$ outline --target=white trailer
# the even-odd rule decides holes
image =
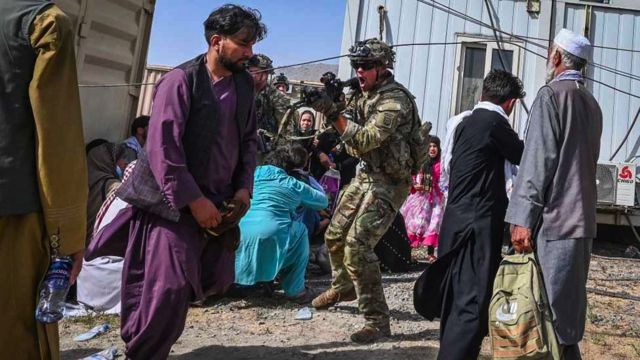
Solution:
[[[604,126],[601,143],[600,161],[604,164],[612,161],[620,163],[629,162],[634,168],[640,147],[640,124],[633,128],[627,140],[616,155],[612,156],[624,138],[635,115],[640,110],[640,0],[490,0],[488,5],[482,0],[347,0],[341,54],[346,54],[354,41],[377,37],[396,47],[395,77],[415,94],[422,119],[433,122],[433,132],[441,137],[445,135],[446,121],[452,116],[471,107],[479,99],[482,80],[492,68],[503,68],[499,58],[501,52],[507,69],[522,78],[527,94],[524,102],[530,106],[545,78],[546,48],[559,29],[567,28],[588,37],[595,46],[593,64],[588,67],[587,76],[601,83],[589,80],[587,85],[599,102],[604,114]],[[626,224],[627,214],[636,225],[640,225],[640,218],[633,206],[619,206],[615,201],[601,202],[598,222],[614,224]],[[512,116],[512,125],[521,135],[525,128],[527,116],[523,108],[519,107]],[[339,77],[345,79],[354,76],[347,58],[342,58],[339,67]],[[503,42],[501,51],[491,26],[480,24],[473,19],[489,25],[493,21]],[[617,182],[617,174],[611,174],[611,185]],[[603,170],[602,187],[607,179]]]

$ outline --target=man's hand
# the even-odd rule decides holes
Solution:
[[[514,248],[517,253],[529,253],[533,251],[532,244],[532,234],[530,229],[516,225],[512,225],[511,232],[511,241]]]
[[[76,281],[79,274],[82,268],[84,254],[85,250],[83,249],[71,255],[73,262],[72,268],[70,273],[69,286],[73,285]]]
[[[248,190],[243,188],[244,189],[239,189],[234,195],[234,200],[238,200],[241,204],[242,207],[240,213],[240,218],[245,215],[248,210],[250,206],[250,194]]]
[[[334,169],[336,168],[336,164],[332,162],[328,155],[322,152],[321,151],[318,155],[318,158],[322,166],[326,168],[327,169]]]
[[[202,228],[213,228],[217,226],[221,221],[221,215],[219,211],[213,203],[209,199],[202,197],[188,204],[192,214],[198,223]]]

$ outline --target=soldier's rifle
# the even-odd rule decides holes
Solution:
[[[328,72],[323,74],[320,80],[323,85],[322,89],[315,86],[305,86],[301,91],[299,100],[287,107],[287,110],[281,122],[277,133],[273,142],[277,148],[278,142],[283,137],[287,140],[292,141],[309,139],[318,135],[300,137],[284,135],[284,131],[292,120],[293,115],[299,108],[311,105],[325,94],[335,102],[344,104],[345,98],[344,89],[348,88],[355,92],[360,91],[358,78],[355,77],[345,81],[341,81],[333,72]]]

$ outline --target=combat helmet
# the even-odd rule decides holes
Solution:
[[[363,41],[357,41],[354,45],[350,47],[348,57],[352,63],[364,63],[377,62],[392,70],[395,60],[395,53],[391,48],[391,47],[382,41],[375,38],[371,38]]]
[[[273,68],[273,63],[271,59],[267,56],[263,54],[255,54],[248,60],[247,65],[247,67],[256,67],[260,69],[270,69],[269,73],[272,74],[274,73]]]
[[[272,82],[272,84],[274,87],[278,85],[279,84],[284,84],[286,87],[286,91],[288,91],[290,86],[288,79],[285,75],[284,73],[280,73],[279,75],[275,76]]]

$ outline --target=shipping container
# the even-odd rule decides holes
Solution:
[[[129,125],[136,113],[140,90],[140,86],[121,86],[125,84],[135,84],[141,82],[145,65],[155,4],[155,0],[55,0],[55,2],[71,19],[75,28],[77,68],[79,77],[84,132],[86,142],[100,137],[112,141],[119,141],[128,135]]]

